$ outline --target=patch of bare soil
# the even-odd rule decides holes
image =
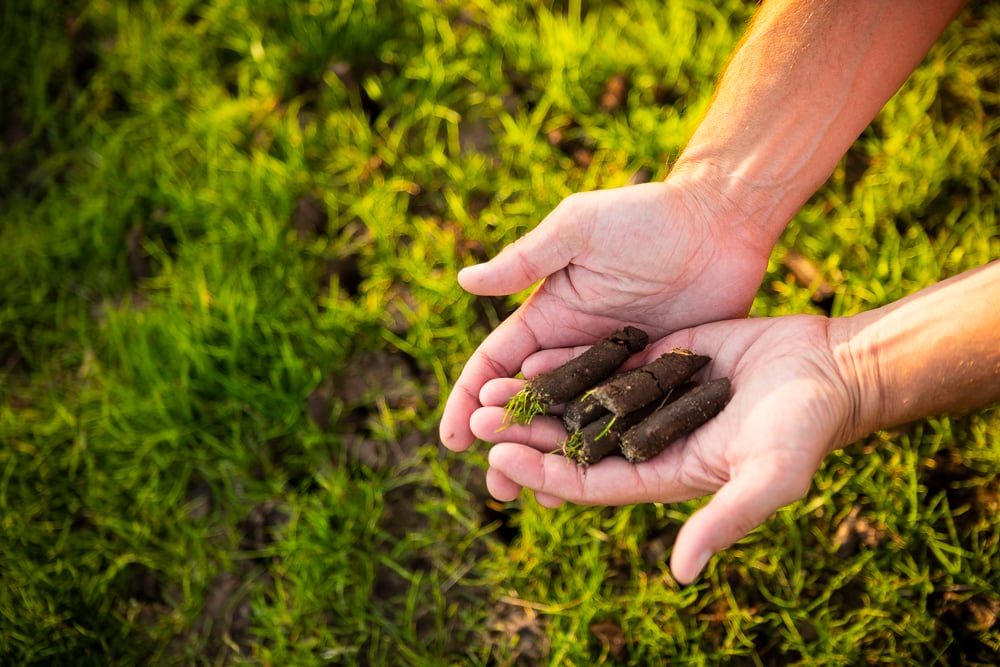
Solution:
[[[196,654],[207,664],[230,665],[237,657],[249,655],[253,646],[260,640],[252,632],[251,591],[262,586],[266,589],[273,585],[264,560],[255,553],[274,543],[289,517],[283,505],[275,500],[254,505],[239,523],[239,547],[248,557],[235,559],[229,570],[219,572],[207,586],[200,615],[190,627],[174,636],[167,649],[167,655],[177,660]],[[122,587],[123,613],[138,624],[153,629],[173,626],[171,618],[177,612],[175,605],[183,595],[176,585],[164,581],[161,573],[141,563],[133,563],[122,572]],[[192,519],[206,516],[212,509],[211,488],[206,484],[195,482],[189,486],[188,495]]]
[[[362,354],[352,358],[336,375],[329,375],[307,399],[307,411],[314,424],[322,430],[338,432],[344,443],[349,463],[380,471],[390,471],[412,461],[418,449],[426,443],[427,435],[404,424],[395,429],[387,428],[386,421],[392,411],[417,411],[431,409],[437,398],[437,384],[435,379],[419,369],[413,359],[397,350],[386,349]],[[339,415],[335,423],[332,418],[335,411]]]
[[[547,630],[548,621],[545,616],[539,613],[531,604],[509,596],[502,596],[494,606],[493,613],[487,625],[491,643],[499,648],[498,665],[536,665],[545,664],[551,648]]]

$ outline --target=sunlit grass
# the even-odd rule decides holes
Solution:
[[[711,562],[700,583],[682,589],[670,577],[666,562],[678,527],[699,502],[620,508],[542,508],[528,497],[505,507],[485,497],[483,450],[450,455],[435,443],[441,403],[465,358],[519,299],[475,299],[457,287],[456,270],[496,253],[573,191],[623,185],[638,172],[661,179],[708,104],[716,76],[753,10],[743,2],[429,2],[105,2],[8,4],[2,11],[4,101],[0,113],[0,655],[13,664],[826,664],[988,664],[1000,648],[997,509],[1000,425],[996,409],[928,420],[870,437],[828,457],[807,496]],[[859,312],[1000,256],[998,189],[1000,12],[990,3],[967,9],[781,238],[752,313]],[[784,261],[791,249],[813,264],[832,288],[832,297],[817,300]],[[628,82],[618,98],[604,98],[615,75]]]

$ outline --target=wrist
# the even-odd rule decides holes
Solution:
[[[767,257],[777,241],[801,204],[790,206],[784,203],[788,198],[784,188],[777,184],[755,180],[726,165],[723,159],[690,150],[684,152],[667,175],[666,184],[685,194],[701,219],[713,221],[726,233],[740,237],[746,242],[760,248]]]
[[[834,448],[845,446],[875,431],[888,426],[883,394],[884,386],[877,346],[868,344],[866,337],[861,334],[857,316],[831,318],[828,327],[828,344],[844,387],[847,399],[848,413],[841,432],[834,444]]]
[[[996,343],[996,332],[1000,327],[1000,260],[944,280],[879,308],[832,320],[829,332],[830,348],[849,387],[854,405],[850,441],[875,431],[936,414],[962,412],[1000,400],[1000,350]]]

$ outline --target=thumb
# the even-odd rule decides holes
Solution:
[[[731,545],[767,520],[778,509],[801,498],[808,489],[810,480],[807,476],[804,484],[786,474],[780,476],[776,474],[763,475],[752,471],[732,479],[722,487],[706,505],[692,515],[680,530],[671,557],[671,569],[676,580],[685,585],[693,582],[713,555]]]
[[[487,262],[462,269],[458,275],[458,281],[465,290],[474,294],[486,296],[496,296],[512,294],[528,288],[533,284],[567,266],[575,254],[573,247],[575,236],[571,230],[564,236],[554,216],[550,215],[532,231],[502,249],[500,253]]]

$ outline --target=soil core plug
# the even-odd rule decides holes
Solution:
[[[540,374],[528,380],[520,392],[510,399],[506,407],[505,424],[517,423],[528,424],[536,416],[545,412],[549,406],[562,404],[590,389],[613,374],[631,355],[645,348],[649,341],[648,335],[636,327],[626,327],[595,343],[581,354],[553,370]]]
[[[656,405],[654,404],[627,415],[619,416],[610,413],[588,424],[579,430],[572,431],[569,437],[563,444],[562,451],[565,456],[580,465],[591,465],[615,453],[620,454],[621,436],[630,428],[639,423],[652,412]]]
[[[696,354],[686,349],[677,348],[640,367],[612,376],[567,403],[563,416],[563,422],[569,432],[579,431],[592,422],[610,414],[621,416],[631,414],[651,404],[656,404],[673,393],[676,399],[674,391],[711,360],[708,356]]]
[[[728,378],[720,378],[696,386],[676,400],[660,408],[637,425],[631,428],[621,436],[621,450],[627,460],[633,463],[643,462],[662,452],[671,442],[693,431],[707,422],[719,413],[730,400],[730,382]]]

